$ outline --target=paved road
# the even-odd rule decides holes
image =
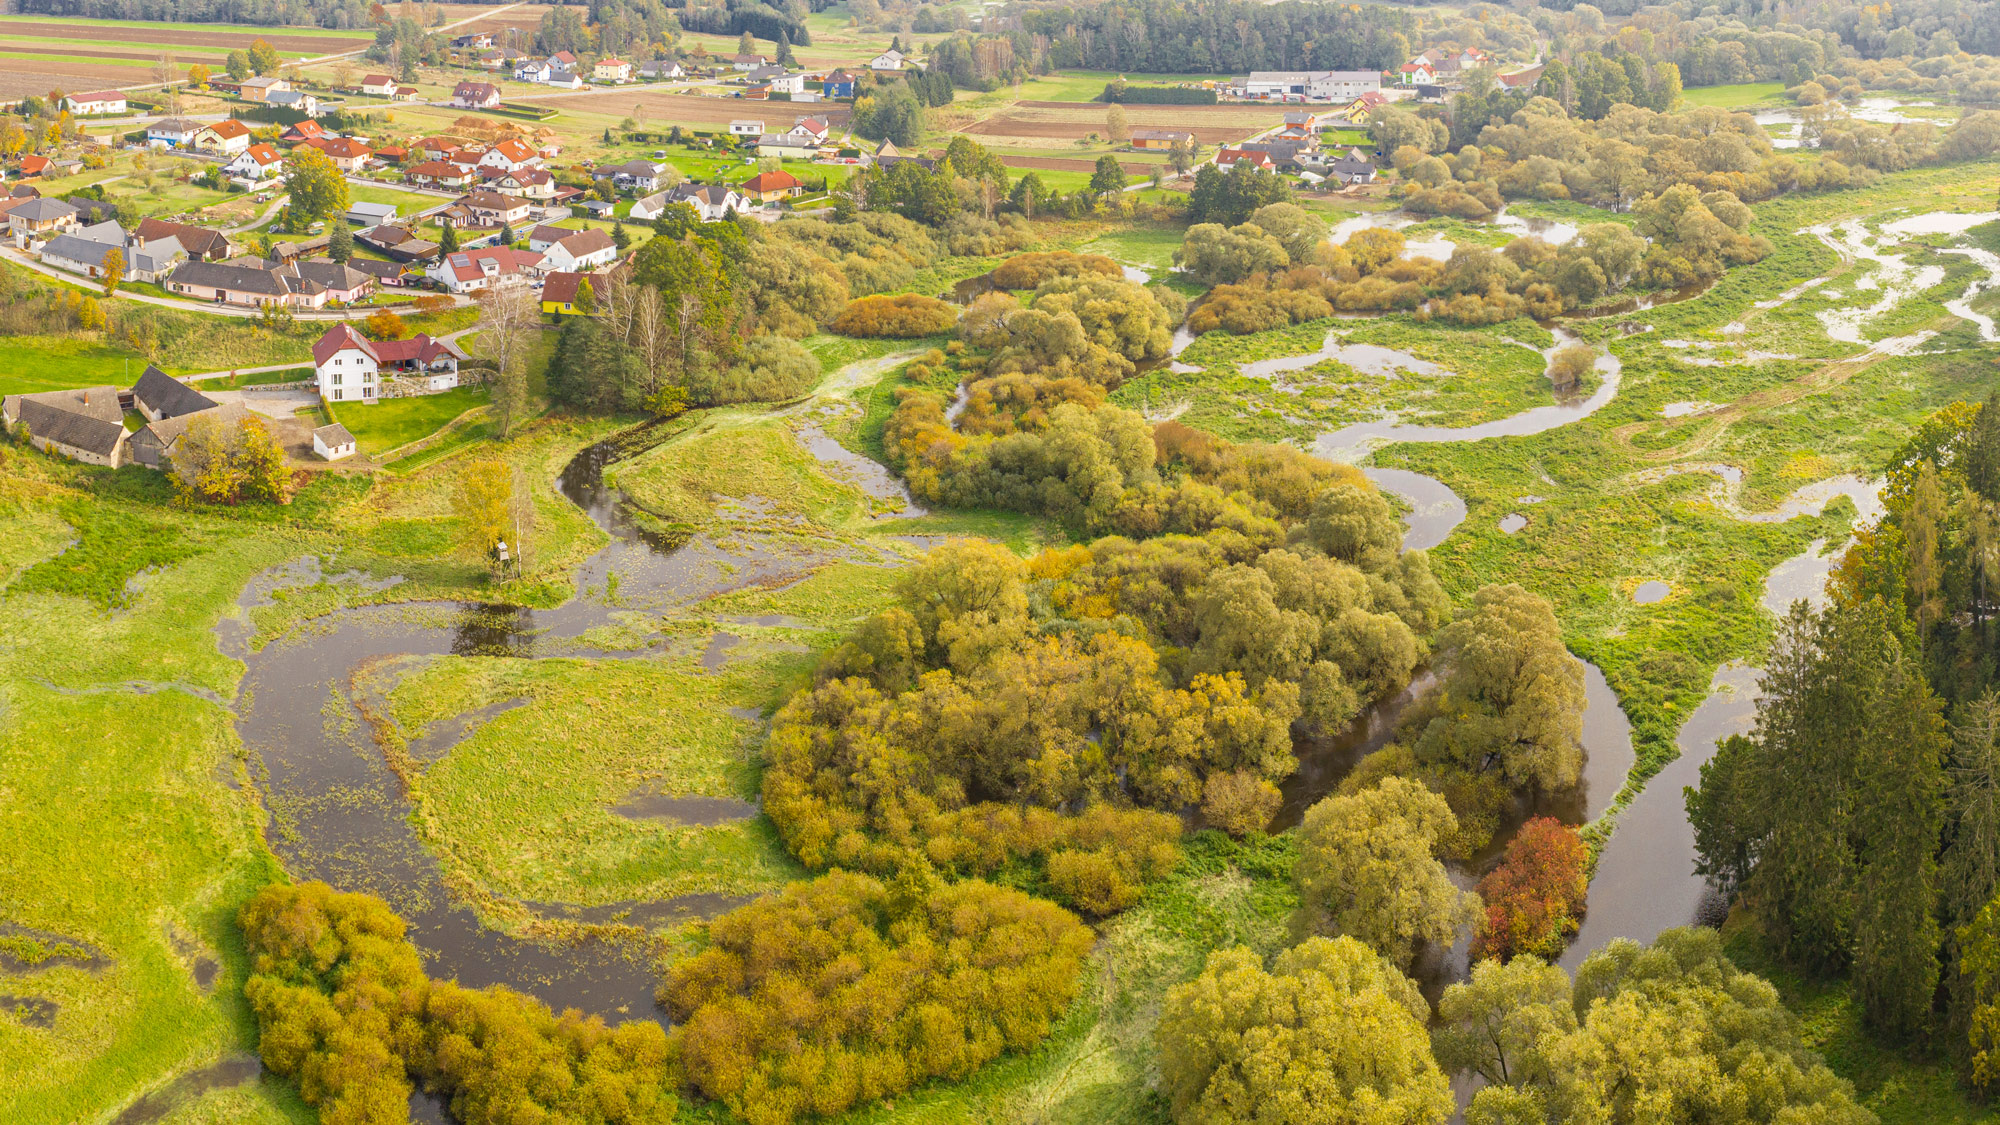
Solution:
[[[119,289],[114,295],[118,299],[185,311],[255,320],[262,315],[258,308],[162,297]],[[46,265],[13,248],[0,248],[0,259],[62,281],[88,289],[87,279]],[[292,313],[294,319],[308,321],[327,321],[363,319],[383,309],[379,306],[335,310],[325,309],[295,309]],[[454,308],[475,303],[470,296],[453,296]]]

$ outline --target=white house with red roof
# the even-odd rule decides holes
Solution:
[[[479,165],[510,171],[525,168],[540,168],[544,160],[535,147],[519,139],[510,138],[501,141],[488,148],[479,158]]]
[[[127,98],[123,93],[114,90],[70,95],[64,98],[64,106],[73,114],[79,116],[114,114],[125,114],[128,110]]]
[[[450,102],[454,107],[476,109],[492,108],[499,105],[501,98],[501,91],[495,84],[471,81],[460,81],[454,88]]]
[[[252,145],[224,166],[224,170],[228,175],[254,180],[264,179],[280,175],[283,171],[283,156],[269,143],[259,143]]]
[[[486,288],[496,288],[524,283],[540,272],[542,254],[503,247],[488,247],[475,250],[459,251],[444,255],[427,271],[427,275],[453,293],[463,294]]]
[[[539,248],[531,241],[531,249],[539,249],[542,254],[541,268],[544,272],[555,271],[583,272],[608,263],[615,259],[617,253],[615,243],[603,229],[592,229],[564,232],[562,236]],[[538,228],[535,233],[540,234],[550,228]]]
[[[372,150],[360,141],[344,137],[324,137],[303,142],[303,146],[316,148],[325,153],[342,173],[355,173],[365,167],[372,155]]]
[[[375,96],[390,97],[396,94],[399,85],[394,77],[384,74],[368,74],[361,79],[359,86],[362,93]]]
[[[450,343],[421,333],[409,339],[370,341],[349,324],[343,321],[329,329],[313,346],[317,389],[325,401],[377,403],[386,379],[412,380],[401,388],[407,392],[436,393],[458,386],[458,364],[463,355]]]
[[[1237,148],[1223,148],[1217,152],[1214,162],[1218,168],[1229,169],[1238,164],[1247,164],[1255,170],[1270,170],[1275,166],[1269,152],[1248,150]]]

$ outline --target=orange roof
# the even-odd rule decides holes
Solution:
[[[206,127],[217,136],[225,140],[249,135],[251,130],[239,120],[231,118],[213,123]]]
[[[758,193],[788,189],[801,186],[797,178],[784,171],[770,171],[760,173],[744,183],[743,187],[746,191]]]
[[[334,137],[325,137],[308,140],[303,143],[312,147],[319,148],[330,156],[350,159],[368,157],[372,151],[365,145],[350,138]]]

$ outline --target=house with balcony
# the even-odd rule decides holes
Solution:
[[[241,121],[231,118],[205,125],[195,136],[193,146],[195,150],[229,156],[241,153],[251,145],[251,129]]]
[[[404,340],[369,340],[345,321],[330,328],[313,346],[316,388],[325,401],[373,404],[384,396],[384,386],[403,394],[428,394],[450,390],[458,385],[458,364],[464,355],[448,342],[422,334]]]
[[[541,254],[502,247],[489,247],[445,254],[427,271],[427,275],[453,293],[470,293],[480,289],[504,287],[526,283],[539,273]]]

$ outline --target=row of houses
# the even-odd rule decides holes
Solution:
[[[7,396],[0,400],[0,418],[10,427],[24,427],[33,447],[86,463],[115,468],[128,464],[167,469],[196,421],[207,419],[225,426],[240,426],[248,412],[240,402],[221,403],[150,365],[129,392],[107,385]],[[337,423],[312,431],[313,450],[326,460],[338,460],[355,454],[353,436]],[[126,426],[127,402],[143,423],[133,430]]]

